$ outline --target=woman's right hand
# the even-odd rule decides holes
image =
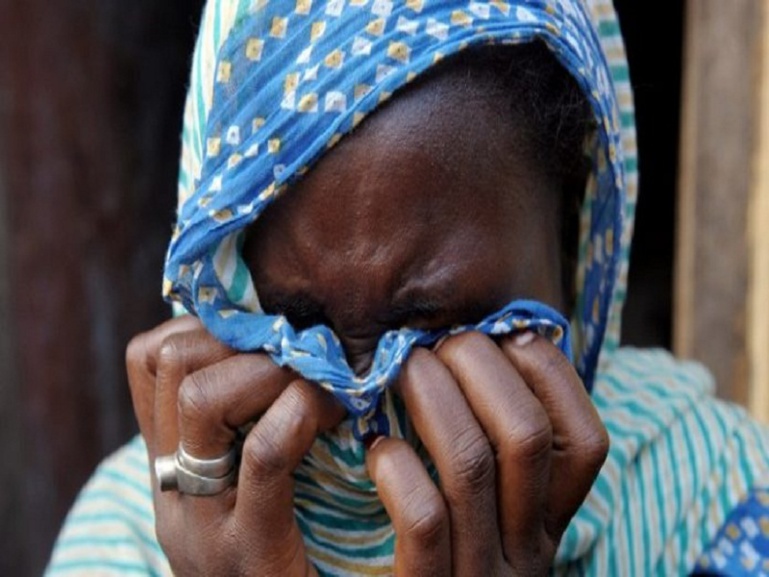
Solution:
[[[330,395],[307,383],[290,370],[278,367],[265,354],[240,354],[217,342],[194,317],[181,317],[134,338],[127,349],[127,367],[135,413],[148,449],[150,466],[157,457],[174,453],[181,444],[188,454],[203,459],[216,458],[228,452],[237,440],[238,430],[256,421],[244,442],[237,485],[217,495],[201,497],[174,492],[161,492],[151,466],[157,536],[176,575],[274,575],[303,577],[317,574],[307,556],[294,513],[292,474],[320,432],[334,428],[344,417],[344,410]]]

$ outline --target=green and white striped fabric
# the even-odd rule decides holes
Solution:
[[[617,288],[593,398],[613,441],[608,459],[588,499],[568,528],[557,557],[556,575],[685,575],[743,495],[759,481],[769,482],[769,432],[752,423],[741,409],[714,400],[712,379],[700,366],[675,360],[666,352],[617,348],[637,187],[637,163],[631,87],[619,27],[610,0],[587,0],[610,64],[621,110],[628,193],[627,221],[623,233],[623,266]],[[171,575],[171,571],[155,537],[149,470],[144,444],[138,437],[102,464],[78,498],[60,534],[47,575]],[[361,463],[360,445],[351,442],[352,432],[344,430],[318,440],[297,474],[297,516],[307,539],[308,551],[322,575],[390,575],[394,534]],[[244,0],[212,1],[205,10],[185,117],[184,141],[198,143],[195,119],[210,107],[216,53]],[[185,146],[180,173],[180,197],[188,194],[204,151]],[[402,421],[400,435],[410,438],[408,424]]]
[[[556,575],[685,575],[741,497],[761,479],[769,482],[769,431],[753,423],[741,409],[712,399],[713,381],[700,366],[676,361],[667,352],[621,349],[608,355],[594,393],[594,401],[611,434],[610,455],[589,497],[566,532],[557,559]],[[47,575],[168,575],[172,574],[155,538],[148,463],[143,442],[138,437],[103,463],[80,496],[63,527]],[[352,490],[330,477],[315,476],[297,496],[300,522],[316,536],[307,548],[321,572],[330,575],[388,575],[390,570],[392,539],[383,511],[371,493]],[[326,459],[328,468],[360,460],[327,440],[320,440],[315,459]],[[356,557],[337,553],[341,544],[359,543]],[[305,503],[312,503],[312,513],[301,511]],[[333,504],[325,491],[332,491]]]

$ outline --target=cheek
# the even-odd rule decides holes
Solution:
[[[258,229],[250,231],[242,250],[243,258],[250,272],[257,294],[262,298],[265,293],[265,287],[279,285],[282,291],[290,289],[299,290],[306,283],[303,279],[302,269],[296,250],[292,250],[287,242],[272,235],[268,231]]]
[[[516,243],[512,249],[508,249],[509,269],[510,273],[508,279],[509,285],[516,295],[541,301],[563,312],[564,306],[561,281],[562,271],[560,251],[560,244],[556,235],[543,230]]]
[[[507,259],[518,283],[529,286],[531,291],[544,292],[550,298],[555,287],[559,286],[561,271],[561,237],[560,214],[556,192],[547,188],[536,193],[532,192],[523,199],[519,209],[510,213],[506,223],[500,223],[500,233],[496,241],[498,254]]]
[[[518,226],[512,225],[493,231],[486,230],[478,234],[467,234],[453,246],[451,259],[462,264],[461,271],[456,278],[461,279],[462,289],[478,298],[486,297],[500,307],[517,298],[527,298],[541,301],[558,309],[562,309],[560,248],[557,235],[545,226],[539,228],[525,225]]]

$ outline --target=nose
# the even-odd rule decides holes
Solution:
[[[361,377],[366,375],[370,369],[374,359],[378,338],[374,337],[356,338],[349,337],[341,339],[347,361],[356,376]]]
[[[348,361],[355,375],[359,377],[365,376],[370,370],[373,360],[374,355],[373,352],[368,352],[362,355],[356,355]]]

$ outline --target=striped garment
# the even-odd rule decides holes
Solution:
[[[692,570],[694,563],[748,489],[763,480],[769,483],[769,432],[752,423],[742,409],[714,400],[712,380],[701,366],[676,361],[667,352],[621,349],[609,356],[592,395],[611,436],[610,455],[589,497],[565,533],[557,558],[556,575],[683,575]],[[58,541],[46,575],[168,575],[172,574],[154,535],[154,521],[147,458],[143,442],[138,437],[101,465],[72,508]],[[336,556],[335,543],[355,541],[358,528],[366,532],[366,544],[370,543],[369,524],[383,522],[383,511],[366,495],[350,493],[341,487],[334,490],[335,505],[329,508],[327,494],[320,495],[308,487],[296,495],[300,509],[303,502],[314,502],[313,515],[300,513],[299,518],[316,536],[307,547],[322,575],[388,575],[392,534],[383,529],[376,546],[361,547],[358,562]],[[345,462],[344,448],[320,442],[324,453]],[[339,502],[347,506],[346,512],[357,519],[340,518]]]
[[[699,366],[674,360],[667,352],[617,348],[621,310],[624,301],[628,258],[637,187],[637,164],[631,87],[619,28],[610,0],[586,1],[609,65],[620,113],[625,180],[625,219],[621,242],[620,267],[592,397],[611,435],[612,447],[606,463],[588,499],[565,533],[557,558],[556,573],[598,575],[674,575],[688,573],[743,496],[762,480],[769,485],[769,432],[752,423],[741,409],[714,400],[712,378]],[[313,561],[323,575],[387,575],[391,569],[393,536],[387,519],[362,466],[362,449],[348,429],[319,439],[297,473],[297,515]],[[148,466],[142,440],[136,439],[103,463],[81,494],[63,526],[47,574],[102,575],[167,575],[171,572],[155,538]],[[192,81],[185,114],[184,146],[180,176],[180,197],[187,195],[200,174],[201,144],[198,117],[211,107],[212,93],[204,88],[214,84],[216,55],[240,7],[252,0],[216,0],[207,5],[197,46]],[[584,283],[584,263],[590,250],[584,234],[580,252],[583,264],[577,284]],[[412,438],[407,422],[398,421],[395,433]],[[386,392],[385,401],[391,413],[403,415],[391,406],[395,401]],[[588,206],[582,218],[590,219]]]

